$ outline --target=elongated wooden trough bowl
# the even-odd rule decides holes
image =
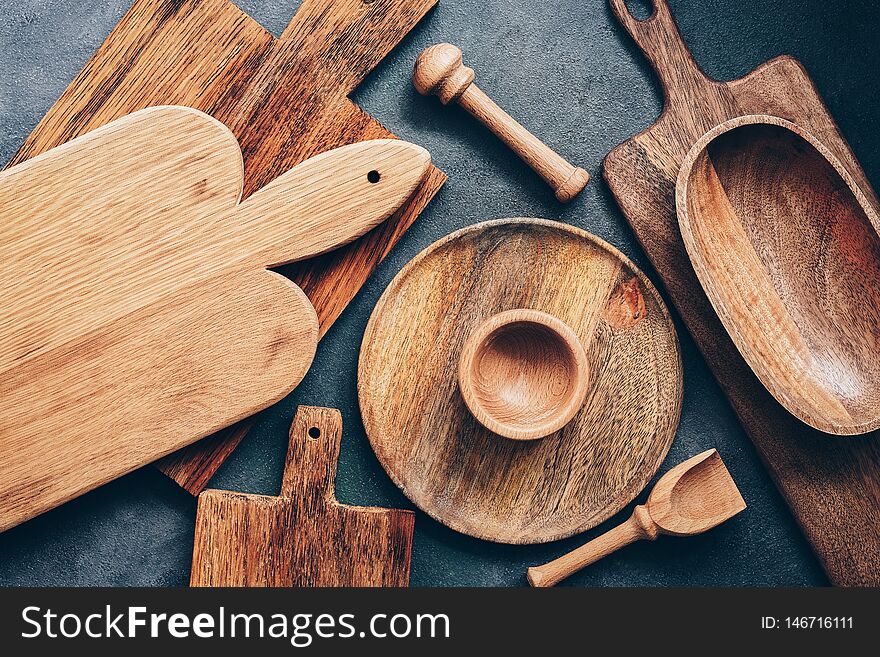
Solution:
[[[838,160],[814,137],[792,123],[772,116],[743,116],[721,124],[699,140],[685,158],[677,180],[676,197],[679,222],[685,246],[706,294],[745,360],[765,386],[786,409],[807,424],[824,432],[841,435],[861,434],[880,427],[880,241],[878,213]]]

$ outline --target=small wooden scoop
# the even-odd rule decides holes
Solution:
[[[786,409],[802,421],[822,431],[842,435],[861,434],[880,427],[880,237],[876,234],[880,223],[876,209],[835,156],[820,141],[795,124],[772,116],[743,116],[717,126],[696,143],[683,162],[677,182],[677,210],[682,236],[694,269],[713,306],[738,349],[763,384]]]
[[[745,509],[746,505],[729,473],[715,449],[711,449],[689,459],[670,470],[657,482],[646,504],[637,506],[629,520],[577,549],[549,563],[528,569],[528,580],[533,587],[551,587],[586,566],[629,544],[642,539],[655,540],[659,534],[686,536],[702,533],[722,523]]]

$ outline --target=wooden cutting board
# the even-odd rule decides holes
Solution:
[[[213,115],[230,128],[240,142],[244,157],[244,194],[245,198],[296,164],[316,154],[348,143],[393,136],[347,97],[381,59],[395,47],[438,0],[305,0],[281,36],[277,39],[228,0],[137,0],[11,160],[14,165],[129,113],[153,105],[188,105]],[[322,336],[446,179],[441,172],[434,167],[417,192],[397,214],[378,229],[349,246],[286,271],[305,292],[317,311]],[[160,467],[190,492],[198,493],[247,431],[248,422],[201,442],[162,462]]]
[[[408,586],[414,516],[411,511],[344,505],[335,500],[334,483],[342,430],[341,414],[335,409],[300,406],[292,425],[280,496],[274,497],[208,489],[199,496],[191,577],[191,586]]]
[[[667,290],[832,581],[841,585],[880,585],[880,437],[876,432],[859,438],[836,437],[816,431],[796,419],[774,400],[747,366],[713,310],[696,277],[682,241],[675,212],[675,185],[680,165],[693,144],[709,130],[728,119],[751,114],[768,114],[791,121],[818,138],[840,161],[875,208],[879,207],[876,195],[802,65],[790,57],[775,58],[739,80],[723,84],[705,77],[683,42],[665,0],[654,0],[656,10],[652,18],[639,22],[628,13],[624,0],[610,0],[614,13],[640,47],[660,78],[667,98],[664,112],[652,127],[614,149],[605,159],[604,176],[634,231],[663,280]]]
[[[233,134],[214,118],[190,108],[158,107],[136,112],[0,174],[0,286],[5,314],[0,322],[0,531],[265,408],[290,392],[307,372],[317,345],[317,318],[309,301],[295,284],[266,267],[320,254],[363,235],[402,205],[427,175],[430,159],[425,149],[397,140],[377,140],[346,146],[307,160],[239,204],[243,179],[241,153]]]
[[[675,434],[681,408],[682,378],[679,346],[672,321],[659,294],[644,274],[614,247],[581,230],[558,222],[535,219],[504,219],[474,225],[451,234],[417,255],[394,279],[377,304],[366,329],[359,360],[358,391],[363,419],[372,447],[391,478],[413,502],[431,516],[458,531],[484,539],[507,543],[538,543],[560,539],[594,527],[624,507],[643,489],[663,461]],[[537,310],[557,318],[571,328],[586,352],[587,393],[583,406],[562,429],[535,441],[509,440],[478,424],[463,400],[457,376],[464,343],[478,326],[497,313],[523,308]]]

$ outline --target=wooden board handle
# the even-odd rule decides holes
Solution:
[[[291,43],[297,48],[282,48],[277,51],[278,60],[296,62],[301,76],[304,61],[315,65],[311,72],[315,86],[326,86],[328,91],[341,98],[351,93],[373,68],[383,59],[439,0],[304,0],[279,39],[280,44]],[[310,56],[306,59],[298,49],[303,40],[303,34],[313,35],[309,46]],[[317,50],[319,45],[322,52],[333,54],[321,56]],[[332,60],[332,67],[326,64]]]
[[[578,548],[544,565],[528,568],[528,581],[534,587],[550,587],[581,569],[593,563],[627,545],[646,538],[652,540],[656,539],[658,531],[645,506],[639,504],[627,521]]]
[[[409,199],[428,173],[431,161],[429,153],[422,147],[395,139],[385,139],[360,142],[322,153],[298,165],[253,194],[236,208],[237,233],[230,235],[233,241],[249,249],[248,257],[256,259],[259,265],[271,267],[320,255],[353,241],[389,217]],[[219,257],[232,252],[232,244],[220,241]],[[292,217],[297,217],[296,230],[293,230]]]
[[[334,501],[334,483],[342,430],[342,421],[340,412],[335,409],[305,406],[299,406],[289,434],[289,446],[282,481],[280,497],[310,498],[317,503]]]
[[[650,0],[654,9],[650,17],[640,20],[633,16],[626,4],[626,0],[609,0],[613,12],[648,59],[664,86],[667,102],[686,102],[693,95],[688,91],[695,86],[703,86],[716,83],[706,76],[696,63],[682,37],[666,0]]]

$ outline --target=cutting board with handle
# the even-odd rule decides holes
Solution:
[[[229,0],[134,0],[130,9],[24,143],[11,162],[18,163],[123,116],[145,107],[170,104],[191,106],[212,115],[229,127],[240,142],[244,157],[244,194],[246,198],[298,163],[323,151],[358,141],[393,136],[347,97],[372,69],[439,0],[304,0],[279,39],[273,36]],[[320,335],[324,334],[372,272],[445,181],[445,176],[433,166],[417,192],[383,226],[344,248],[284,270],[306,293],[318,313]],[[163,460],[159,467],[187,490],[198,493],[247,431],[247,421]]]
[[[828,435],[806,426],[778,404],[748,367],[716,315],[693,270],[679,231],[675,208],[675,185],[681,163],[695,142],[715,126],[736,117],[763,113],[788,120],[812,134],[839,160],[875,209],[879,207],[877,197],[802,65],[790,57],[775,58],[741,79],[725,83],[709,79],[697,66],[682,39],[665,0],[654,0],[654,15],[640,22],[629,13],[624,0],[610,0],[613,12],[644,53],[661,80],[667,98],[662,116],[646,131],[615,148],[604,160],[604,177],[688,327],[832,581],[841,585],[880,585],[880,439],[876,432],[856,439]]]
[[[0,531],[265,408],[290,392],[306,373],[317,346],[318,323],[313,307],[297,285],[267,267],[320,254],[352,240],[387,218],[411,196],[427,173],[431,161],[425,149],[397,140],[373,140],[336,149],[305,161],[241,202],[242,156],[233,134],[214,118],[190,108],[167,106],[139,111],[0,173],[0,278],[4,311],[0,327]]]
[[[335,409],[300,406],[290,430],[289,448],[279,497],[207,489],[199,496],[191,577],[191,586],[408,586],[414,517],[411,511],[344,505],[335,500],[334,483],[342,430],[341,414]]]

